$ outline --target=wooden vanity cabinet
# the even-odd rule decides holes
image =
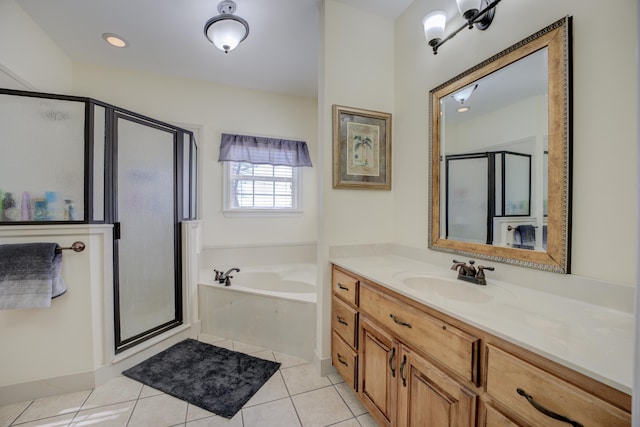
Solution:
[[[395,417],[397,404],[396,392],[397,388],[396,381],[398,368],[397,359],[399,350],[391,335],[387,333],[363,316],[360,320],[359,349],[360,356],[359,375],[359,395],[371,414],[383,425],[387,426],[396,425],[393,421]]]
[[[331,320],[332,330],[332,364],[353,390],[357,391],[358,383],[357,379],[358,369],[358,325],[359,315],[358,311],[359,279],[335,267],[332,272],[332,316]]]
[[[362,402],[381,426],[398,427],[473,427],[561,427],[570,425],[565,419],[583,426],[620,427],[631,425],[631,396],[458,320],[334,266],[333,272],[332,343],[332,360],[337,370],[354,389]],[[545,410],[565,418],[553,419]]]

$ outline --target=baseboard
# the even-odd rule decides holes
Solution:
[[[93,370],[85,372],[56,377],[10,385],[0,386],[0,406],[63,394],[92,389],[95,387],[95,378]]]
[[[316,351],[314,351],[313,362],[314,366],[321,376],[326,376],[337,372],[332,364],[331,358],[320,358]]]
[[[118,355],[110,362],[94,370],[62,376],[9,385],[0,386],[0,406],[63,394],[93,389],[120,375],[122,371],[131,367],[175,344],[187,338],[197,336],[198,324],[195,329],[192,325],[186,325],[171,331],[166,335],[159,336],[133,349],[127,355]]]

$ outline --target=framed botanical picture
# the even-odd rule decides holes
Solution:
[[[391,128],[392,114],[333,105],[333,188],[346,188],[391,190]]]

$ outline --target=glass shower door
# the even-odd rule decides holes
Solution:
[[[116,259],[116,353],[142,340],[176,326],[182,322],[180,274],[177,267],[179,251],[176,211],[176,135],[174,131],[131,117],[116,115],[116,171],[115,241],[114,247]]]

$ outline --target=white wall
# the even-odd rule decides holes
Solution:
[[[493,24],[485,32],[465,30],[441,47],[435,57],[425,42],[420,22],[426,13],[437,8],[447,11],[451,29],[462,23],[454,2],[442,0],[417,0],[396,20],[395,123],[395,140],[403,142],[394,144],[394,203],[395,243],[427,249],[428,179],[428,92],[434,87],[566,15],[573,15],[573,159],[572,274],[628,284],[634,284],[637,267],[636,218],[638,192],[635,179],[637,172],[635,161],[637,149],[636,120],[638,110],[636,94],[637,4],[632,0],[618,1],[614,7],[605,2],[584,2],[579,0],[527,2],[503,2],[498,6]]]
[[[320,194],[322,199],[319,228],[319,284],[318,307],[319,311],[316,356],[321,360],[326,360],[330,353],[330,272],[328,267],[329,247],[334,245],[391,242],[393,238],[393,191],[340,189],[332,189],[332,105],[336,104],[349,107],[393,113],[394,94],[393,87],[394,70],[393,41],[393,22],[358,10],[333,0],[326,0],[323,7],[321,30],[323,37],[320,50],[319,89],[318,101],[319,115],[319,158],[322,162]],[[396,145],[392,136],[392,152]],[[392,180],[392,189],[397,185]]]
[[[43,92],[62,93],[68,93],[71,88],[71,60],[13,0],[1,0],[0,5],[0,70],[20,83],[26,88]]]
[[[202,192],[200,199],[203,224],[202,242],[203,246],[214,246],[311,242],[316,241],[316,179],[318,167],[315,157],[316,149],[316,103],[314,99],[296,97],[132,71],[75,63],[73,69],[73,92],[77,95],[92,97],[159,120],[175,123],[193,124],[202,127],[202,140],[197,142],[202,169],[200,175]],[[224,217],[222,213],[222,164],[218,162],[220,136],[223,132],[288,138],[307,141],[314,168],[301,168],[303,175],[303,215],[294,217],[266,218]]]

